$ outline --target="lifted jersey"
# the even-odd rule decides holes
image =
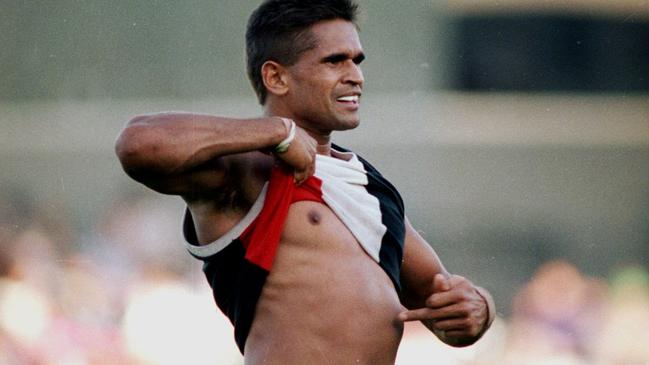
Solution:
[[[191,213],[187,209],[183,228],[188,250],[192,255],[204,262],[203,270],[212,289],[215,300],[218,306],[234,325],[236,342],[242,354],[253,319],[257,303],[267,276],[271,270],[289,208],[292,202],[308,200],[326,204],[346,226],[369,256],[381,266],[390,278],[398,292],[400,288],[399,279],[405,233],[403,202],[397,190],[375,169],[366,161],[353,153],[346,151],[340,153],[345,159],[316,155],[316,173],[299,186],[294,183],[292,172],[277,166],[273,167],[270,178],[247,214],[231,230],[215,241],[205,245],[199,245]]]

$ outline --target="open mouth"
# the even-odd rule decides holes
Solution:
[[[349,95],[347,96],[343,96],[336,99],[338,102],[346,104],[352,106],[358,105],[359,101],[359,95]]]

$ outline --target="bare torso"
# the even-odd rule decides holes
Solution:
[[[367,255],[347,228],[327,206],[316,202],[304,201],[291,204],[273,267],[267,279],[257,306],[253,324],[245,346],[245,361],[246,365],[270,364],[393,364],[404,325],[395,318],[403,309],[391,280],[375,261]],[[198,222],[207,222],[208,211],[203,211],[196,223],[199,236],[213,236],[208,227]],[[230,216],[216,215],[221,222],[221,231],[237,221]],[[195,216],[199,209],[193,208],[192,212]]]
[[[362,249],[355,239],[329,208],[321,204],[310,202],[299,202],[291,206],[274,266],[267,280],[257,307],[254,323],[246,344],[246,364],[393,364],[402,331],[402,324],[395,319],[402,309],[394,287],[387,275]],[[314,223],[314,214],[319,221]]]

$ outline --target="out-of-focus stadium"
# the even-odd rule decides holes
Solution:
[[[649,340],[649,0],[582,0],[560,1],[503,0],[395,1],[361,1],[361,38],[367,54],[361,128],[334,136],[334,140],[366,157],[400,188],[411,221],[438,252],[447,268],[489,289],[496,299],[499,317],[488,335],[474,346],[460,350],[446,347],[418,325],[407,326],[397,364],[649,364]],[[259,115],[260,109],[245,74],[243,43],[247,17],[260,1],[196,1],[180,2],[114,0],[2,1],[0,12],[0,364],[243,364],[232,338],[232,328],[213,302],[199,266],[183,249],[180,227],[183,205],[179,198],[157,195],[136,184],[123,173],[113,151],[113,143],[123,124],[136,114],[175,110],[245,117]]]

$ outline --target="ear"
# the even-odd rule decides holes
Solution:
[[[261,68],[261,74],[264,85],[269,93],[278,96],[285,95],[288,91],[288,76],[285,68],[280,64],[274,61],[266,61]]]

